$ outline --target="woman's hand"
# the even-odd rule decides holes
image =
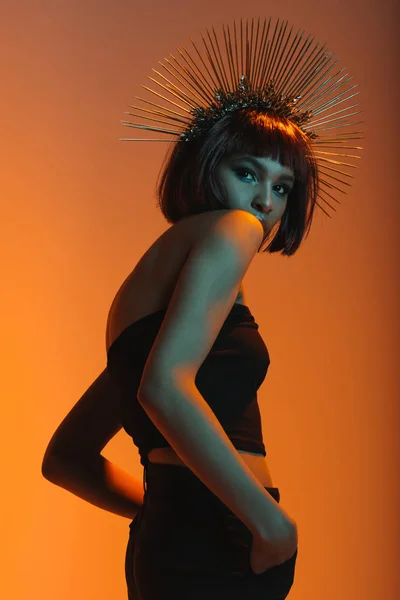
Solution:
[[[254,574],[260,574],[271,568],[281,564],[292,558],[297,549],[298,541],[298,535],[296,522],[289,516],[275,526],[269,528],[268,537],[262,536],[257,534],[253,536],[253,541],[250,556],[250,567]]]

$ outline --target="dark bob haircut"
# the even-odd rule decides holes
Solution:
[[[253,109],[243,109],[224,116],[206,132],[187,142],[181,141],[174,144],[166,157],[157,186],[158,207],[168,222],[174,224],[191,215],[224,208],[223,192],[215,179],[215,169],[221,159],[237,153],[270,158],[293,170],[295,177],[294,187],[289,194],[286,209],[277,225],[273,228],[262,245],[269,244],[262,252],[274,253],[280,251],[282,255],[293,255],[309,232],[311,225],[318,192],[318,169],[309,138],[297,126],[287,119],[259,112]]]

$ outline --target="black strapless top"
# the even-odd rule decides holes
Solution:
[[[198,371],[195,382],[197,388],[214,413],[229,438],[236,449],[260,454],[266,457],[266,452],[262,437],[261,420],[257,397],[257,391],[266,377],[270,361],[269,353],[258,331],[259,327],[251,313],[248,306],[235,303],[227,317],[209,353]],[[141,464],[145,466],[148,454],[153,448],[170,447],[169,443],[155,426],[137,400],[137,393],[146,361],[168,308],[150,314],[129,325],[113,342],[107,352],[107,368],[121,404],[122,423],[124,429],[132,438],[139,451]]]

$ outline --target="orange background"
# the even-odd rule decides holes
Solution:
[[[265,443],[274,484],[280,488],[282,506],[296,519],[299,529],[299,556],[290,600],[394,600],[399,598],[398,373],[398,226],[399,222],[397,110],[398,100],[398,2],[354,0],[333,2],[280,0],[279,4],[248,0],[244,14],[241,0],[189,2],[151,0],[144,2],[77,0],[3,3],[1,19],[1,135],[2,291],[1,295],[2,421],[2,492],[1,597],[11,600],[125,600],[124,560],[129,521],[94,507],[42,478],[41,463],[47,442],[63,418],[106,365],[105,327],[109,306],[119,286],[151,243],[169,226],[156,207],[154,188],[166,145],[118,142],[133,133],[119,124],[156,62],[208,26],[247,16],[278,16],[327,44],[359,85],[366,137],[354,183],[331,221],[318,210],[309,238],[293,258],[257,254],[244,281],[248,302],[271,355],[271,367],[259,394]],[[122,431],[108,445],[103,455],[141,479],[142,469],[136,448]]]

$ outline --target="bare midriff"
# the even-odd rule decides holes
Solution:
[[[266,459],[263,455],[250,453],[248,451],[236,450],[240,454],[242,459],[264,487],[274,487],[267,463]],[[168,464],[180,466],[185,468],[189,468],[176,454],[172,448],[165,447],[167,448],[158,448],[152,449],[148,455],[149,462],[154,463]]]

